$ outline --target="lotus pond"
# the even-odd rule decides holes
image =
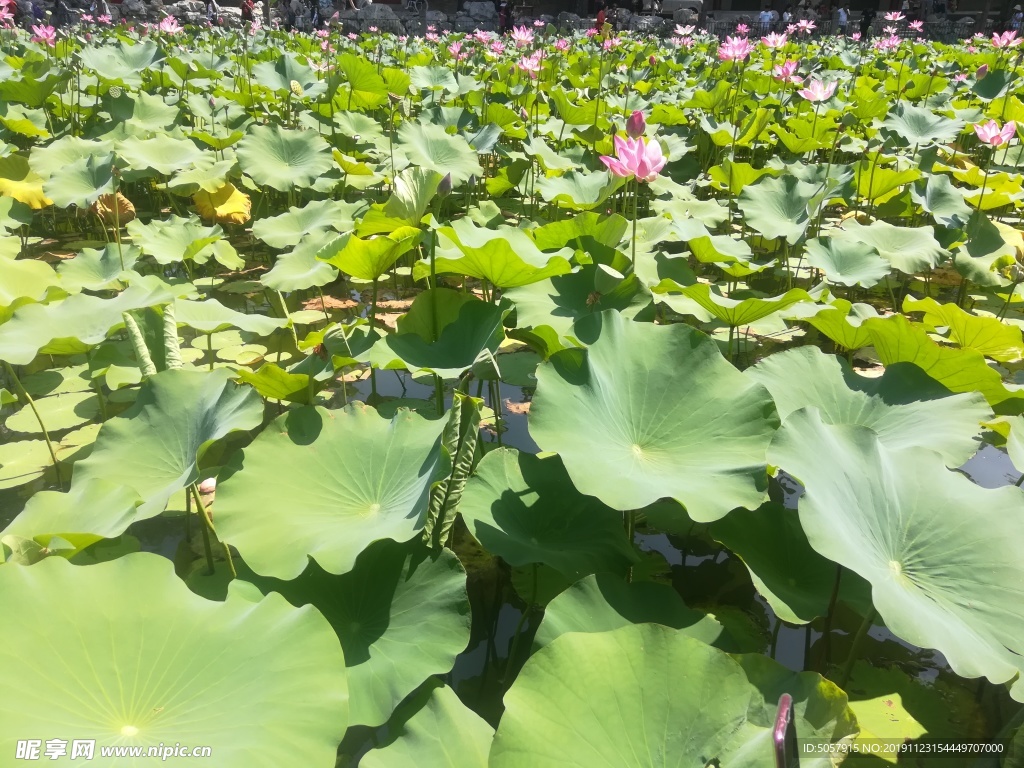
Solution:
[[[1024,467],[1024,259],[1021,58],[1012,35],[948,46],[914,39],[710,38],[685,28],[672,40],[520,29],[511,37],[430,33],[425,39],[180,28],[164,25],[0,32],[0,553],[0,765],[22,765],[26,740],[93,740],[98,747],[209,746],[217,768],[367,766],[691,766],[776,767],[773,729],[785,693],[800,744],[873,746],[944,739],[999,743],[1003,754],[858,754],[849,766],[1019,766],[1024,743],[1024,498],[1017,482]],[[839,747],[800,752],[801,767],[840,763]],[[120,756],[102,765],[146,766],[153,758]]]

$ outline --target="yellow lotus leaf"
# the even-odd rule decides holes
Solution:
[[[37,210],[49,206],[53,202],[43,193],[43,178],[30,169],[26,156],[19,154],[12,154],[0,159],[0,195],[9,196]]]
[[[105,225],[122,226],[136,218],[136,212],[133,204],[119,191],[116,196],[117,204],[116,216],[113,205],[114,199],[112,194],[103,195],[95,201],[91,207],[91,211],[98,215]]]
[[[250,219],[251,205],[251,200],[248,195],[240,191],[232,183],[226,183],[213,193],[201,190],[193,195],[193,201],[200,216],[208,220],[213,220],[219,223],[243,224]]]

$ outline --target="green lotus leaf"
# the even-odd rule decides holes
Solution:
[[[942,304],[929,297],[919,300],[907,295],[903,303],[903,312],[924,312],[923,321],[934,329],[943,327],[948,329],[950,339],[963,349],[971,349],[1000,362],[1010,362],[1020,360],[1024,354],[1024,341],[1020,327],[1007,324],[994,317],[983,317],[971,314],[951,303]]]
[[[173,215],[164,220],[155,219],[146,225],[137,219],[127,224],[127,229],[135,244],[140,247],[145,254],[152,256],[160,264],[165,265],[190,259],[198,263],[205,263],[213,254],[213,246],[223,235],[223,230],[218,226],[205,227],[197,217],[184,218]]]
[[[288,321],[284,318],[275,318],[257,314],[247,314],[228,308],[215,299],[203,301],[186,301],[178,299],[175,303],[175,317],[178,324],[188,326],[202,333],[207,334],[234,328],[264,336],[272,334],[274,331],[287,325]]]
[[[86,567],[75,566],[59,557],[49,557],[30,567],[0,567],[0,604],[5,615],[24,619],[8,628],[0,657],[5,668],[16,670],[0,682],[0,709],[5,725],[0,744],[5,753],[14,755],[15,741],[20,734],[43,733],[60,723],[62,740],[90,739],[106,746],[153,746],[178,743],[209,746],[217,764],[226,768],[267,768],[296,760],[307,766],[333,767],[337,746],[346,729],[348,696],[343,653],[326,620],[311,608],[294,608],[274,594],[255,603],[233,589],[225,602],[212,602],[191,593],[174,572],[171,561],[157,555],[138,553]],[[109,758],[106,764],[118,768],[137,765],[135,758]],[[238,653],[238,637],[245,637],[245,653]],[[49,684],[31,689],[31,681],[48,680]]]
[[[490,452],[480,461],[464,492],[460,509],[469,530],[486,550],[501,557],[513,567],[539,563],[549,566],[574,579],[599,571],[624,572],[636,558],[624,534],[621,514],[590,496],[585,496],[575,489],[558,456],[540,458],[508,448],[500,448]]]
[[[747,224],[768,239],[785,238],[788,243],[795,244],[804,236],[811,217],[811,202],[819,196],[819,186],[801,181],[794,176],[787,175],[778,178],[765,176],[759,182],[744,189],[738,197],[738,204]]]
[[[537,188],[546,202],[552,203],[561,208],[580,211],[589,211],[601,205],[624,184],[623,180],[605,171],[586,173],[575,171],[570,171],[561,176],[542,177],[537,180]]]
[[[963,120],[951,118],[937,114],[930,109],[904,102],[898,104],[881,124],[882,129],[891,131],[903,139],[904,146],[922,148],[934,144],[946,144],[956,139],[965,124]]]
[[[257,183],[281,191],[308,188],[333,166],[333,162],[327,142],[312,131],[283,128],[278,125],[268,126],[258,125],[250,128],[245,138],[238,143],[236,152],[241,169]]]
[[[171,496],[199,480],[198,463],[213,442],[237,430],[253,430],[261,424],[263,411],[259,396],[248,387],[240,387],[230,381],[232,374],[228,370],[200,371],[170,369],[149,377],[143,384],[134,405],[121,415],[104,423],[89,457],[76,464],[72,486],[97,477],[133,488],[144,501],[137,511],[138,520],[153,517],[164,510]]]
[[[229,180],[229,176],[236,166],[235,159],[217,160],[215,154],[203,154],[186,170],[180,171],[172,176],[166,183],[166,188],[177,195],[190,197],[200,191],[204,191],[213,194],[225,187]],[[234,132],[241,137],[241,132]]]
[[[288,372],[273,363],[267,362],[254,372],[244,368],[238,369],[237,374],[238,378],[251,385],[262,396],[269,399],[282,400],[310,404],[309,375]]]
[[[78,160],[54,172],[43,185],[46,196],[52,200],[54,204],[60,207],[68,207],[74,205],[86,208],[96,201],[104,194],[112,194],[114,190],[114,160],[111,154],[101,156],[93,155]]]
[[[808,265],[821,270],[827,281],[847,286],[859,285],[866,288],[872,287],[889,274],[891,268],[889,262],[881,257],[874,247],[858,241],[827,237],[810,239],[806,244],[806,256]]]
[[[844,299],[836,299],[829,305],[822,308],[815,314],[803,319],[820,331],[842,348],[854,350],[870,345],[872,339],[867,327],[863,325],[865,320],[878,317],[877,311],[872,305],[861,303],[852,304]]]
[[[28,259],[17,259],[0,257],[0,322],[6,321],[20,305],[46,300],[61,283],[53,268],[44,262]],[[2,200],[11,198],[0,198]]]
[[[252,75],[259,84],[279,92],[291,93],[293,81],[298,84],[304,95],[314,97],[323,93],[326,89],[326,85],[319,80],[317,76],[310,67],[299,62],[297,58],[291,53],[283,53],[276,62],[264,61],[257,64],[252,68]]]
[[[337,66],[339,74],[344,74],[345,79],[338,96],[344,101],[346,110],[354,107],[371,109],[387,103],[388,86],[377,70],[377,66],[361,56],[354,53],[344,53],[337,57]],[[338,87],[334,78],[332,78],[331,91]]]
[[[326,242],[316,254],[316,258],[333,266],[345,273],[364,280],[377,280],[392,267],[399,258],[417,245],[422,237],[422,231],[414,227],[400,227],[389,234],[363,239],[352,233],[343,234]]]
[[[890,199],[905,185],[915,181],[921,177],[921,171],[916,168],[901,170],[879,166],[876,162],[857,164],[856,169],[856,190],[859,197],[870,202],[878,204]]]
[[[186,139],[179,139],[166,135],[158,135],[148,139],[129,137],[118,143],[116,151],[119,158],[126,162],[128,169],[139,172],[144,171],[152,171],[165,176],[169,176],[194,164],[204,153],[193,142]]]
[[[518,328],[550,327],[561,337],[569,336],[573,324],[582,317],[607,310],[616,310],[632,320],[651,304],[651,297],[635,275],[629,275],[615,283],[611,290],[599,291],[597,281],[598,265],[587,265],[570,274],[562,275],[506,291],[503,295],[515,303]]]
[[[0,197],[0,232],[8,233],[21,227],[30,225],[33,217],[33,211],[28,205],[11,197]]]
[[[0,359],[16,365],[28,365],[39,353],[62,355],[79,354],[104,341],[111,332],[124,326],[123,312],[167,303],[172,300],[171,294],[163,288],[151,290],[138,286],[131,286],[113,299],[104,299],[84,294],[77,294],[54,304],[30,304],[20,307],[9,321],[0,326]],[[70,332],[75,334],[71,336],[60,335]]]
[[[353,569],[341,576],[328,573],[313,563],[294,581],[282,582],[271,579],[256,579],[257,584],[277,591],[295,605],[312,604],[335,628],[344,650],[350,691],[350,724],[377,726],[385,722],[399,703],[430,676],[449,673],[457,655],[465,649],[470,639],[470,608],[466,588],[466,574],[458,558],[447,548],[432,554],[418,541],[402,544],[386,539],[368,545],[358,556]]]
[[[141,249],[125,244],[119,247],[116,243],[109,243],[103,249],[84,248],[72,259],[61,262],[57,270],[62,285],[70,292],[77,292],[83,290],[98,291],[119,288],[122,278],[131,277],[125,274],[126,270],[131,270],[141,255]]]
[[[964,200],[963,193],[955,187],[947,176],[938,174],[928,176],[923,185],[919,181],[912,189],[912,196],[915,202],[931,215],[938,224],[951,228],[960,228],[966,225],[971,216],[971,210]]]
[[[92,534],[99,537],[112,538],[121,535],[134,520],[139,500],[133,489],[99,478],[79,482],[67,493],[44,491],[37,493],[29,500],[24,509],[7,527],[0,532],[0,536],[13,535],[28,539],[48,534]]]
[[[911,644],[940,651],[956,673],[963,677],[986,677],[995,684],[1013,681],[1011,696],[1024,701],[1022,642],[1024,635],[1024,569],[1020,561],[1022,500],[1018,488],[984,489],[960,474],[946,469],[941,455],[923,448],[892,448],[882,443],[868,427],[825,425],[816,409],[810,408],[791,413],[774,441],[769,454],[773,463],[795,476],[806,488],[799,502],[800,521],[812,548],[871,582],[873,604],[890,631]],[[873,477],[872,483],[858,482],[863,477]]]
[[[459,86],[452,71],[445,66],[414,66],[409,71],[411,85],[418,89],[436,91],[445,90],[453,94],[458,92]]]
[[[137,91],[133,93],[124,92],[117,98],[107,98],[106,105],[111,116],[117,125],[119,135],[133,134],[143,136],[163,134],[172,129],[179,116],[179,106],[165,103],[161,94],[151,94],[144,91]],[[155,70],[149,70],[151,74],[156,74]]]
[[[462,703],[451,688],[438,683],[417,694],[411,701],[399,708],[389,724],[389,732],[398,735],[395,740],[371,750],[359,761],[362,768],[486,768],[494,730],[486,721]]]
[[[396,322],[398,334],[415,334],[428,344],[433,342],[446,327],[457,321],[464,306],[471,303],[481,303],[473,294],[441,287],[428,289],[418,294],[405,314],[399,317]]]
[[[886,366],[904,362],[913,363],[929,376],[952,392],[980,392],[990,404],[995,405],[1011,397],[997,372],[988,366],[983,355],[972,349],[956,349],[939,345],[930,339],[922,325],[911,322],[901,314],[884,318],[871,318],[864,321],[863,326],[871,336],[872,343],[881,362]]]
[[[685,634],[713,646],[718,641],[728,639],[721,624],[712,617],[687,607],[676,590],[667,585],[646,581],[625,582],[620,576],[599,572],[579,580],[555,598],[546,606],[543,619],[535,637],[535,646],[545,646],[564,634],[572,632],[605,632],[633,624],[654,623],[680,630]]]
[[[430,203],[435,199],[438,187],[442,179],[442,174],[434,170],[417,167],[409,167],[395,177],[393,192],[385,203],[372,205],[359,222],[355,232],[361,236],[392,232],[400,228],[410,226],[419,227]]]
[[[934,268],[948,256],[948,252],[940,246],[931,227],[898,227],[882,221],[875,221],[867,226],[861,224],[853,218],[844,223],[842,231],[833,235],[832,242],[837,243],[849,240],[865,244],[873,249],[895,269],[906,274],[913,274]]]
[[[413,372],[424,370],[432,372],[444,379],[456,378],[479,362],[491,359],[504,339],[503,320],[510,310],[501,306],[473,299],[459,307],[457,318],[442,328],[436,342],[429,342],[417,333],[400,333],[383,336],[373,347],[368,360],[377,368],[403,368]]]
[[[318,259],[317,255],[326,244],[335,238],[330,233],[317,233],[306,238],[290,252],[277,257],[273,269],[260,276],[260,282],[273,290],[285,293],[302,290],[307,290],[313,287],[327,285],[338,278],[338,270],[330,264]]]
[[[20,440],[0,444],[0,489],[14,488],[29,483],[43,475],[54,464],[45,440]]]
[[[666,280],[652,289],[656,294],[670,291],[680,291],[713,316],[734,327],[748,325],[802,301],[813,301],[812,297],[802,289],[794,288],[777,297],[733,299],[713,292],[708,284],[700,283],[689,286],[681,286],[671,280]]]
[[[343,201],[326,200],[322,201],[311,201],[301,208],[294,207],[282,214],[254,222],[252,234],[272,247],[281,249],[298,246],[307,238],[314,238],[318,235],[332,230],[344,231],[352,228],[355,220],[366,206],[364,202],[348,203]]]
[[[454,222],[451,227],[442,227],[438,231],[442,238],[435,259],[436,273],[453,273],[484,279],[501,288],[514,288],[572,271],[568,260],[573,256],[571,249],[563,248],[550,253],[541,251],[528,231],[504,225],[494,229],[479,227],[466,217]],[[430,274],[429,262],[416,262],[414,273],[415,279],[422,279]]]
[[[533,654],[505,697],[505,709],[492,746],[489,765],[495,768],[588,766],[635,766],[639,768],[715,764],[753,768],[775,767],[771,736],[775,705],[782,691],[794,695],[798,732],[810,739],[812,733],[832,742],[852,731],[842,691],[813,673],[795,674],[764,657],[738,660],[678,630],[642,623],[599,633],[568,633]]]
[[[153,41],[130,43],[121,40],[117,45],[87,46],[80,51],[79,55],[84,66],[95,71],[97,75],[106,80],[128,86],[137,87],[142,84],[142,72],[160,68],[156,65],[164,60],[164,55],[157,44]]]
[[[330,573],[342,574],[351,571],[360,552],[379,538],[407,541],[423,528],[432,483],[447,472],[448,460],[439,447],[444,420],[429,421],[409,411],[400,411],[391,421],[380,417],[373,409],[354,404],[338,411],[304,408],[284,414],[269,425],[250,446],[229,459],[218,486],[215,512],[219,535],[236,547],[255,572],[281,579],[293,579],[303,571],[310,557]],[[269,485],[260,479],[273,475],[286,479]],[[285,507],[290,511],[285,522],[277,512]]]
[[[78,427],[98,417],[100,413],[100,403],[97,395],[89,392],[73,392],[45,397],[34,401],[37,410],[48,431],[57,432]],[[13,432],[42,436],[43,432],[35,413],[31,408],[24,408],[6,419],[5,427]]]
[[[483,170],[478,161],[477,154],[464,138],[448,134],[442,126],[424,122],[406,122],[399,127],[396,146],[400,147],[412,164],[442,174],[451,174],[453,183],[457,185],[467,181],[470,176],[482,177]]]
[[[948,466],[959,467],[977,452],[982,423],[993,417],[980,393],[954,394],[925,375],[916,365],[897,363],[889,366],[880,378],[860,377],[845,362],[814,347],[806,346],[770,355],[747,371],[748,375],[768,389],[784,422],[790,414],[804,407],[816,407],[824,423],[869,427],[884,445],[892,449],[918,447],[939,452]]]
[[[779,422],[768,391],[742,375],[723,358],[714,340],[686,325],[661,326],[632,322],[611,311],[586,318],[575,326],[576,334],[592,346],[559,352],[537,368],[538,386],[531,410],[530,433],[542,449],[559,452],[577,489],[619,510],[636,510],[663,498],[673,498],[686,507],[692,519],[705,522],[720,518],[735,507],[756,508],[764,498],[766,446]]]

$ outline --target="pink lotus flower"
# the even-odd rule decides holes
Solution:
[[[585,33],[588,38],[592,38],[598,35],[599,33],[598,29],[594,28],[588,28]]]
[[[974,54],[978,52],[978,48],[977,47],[972,45],[967,47],[967,51],[970,53]]]
[[[94,17],[91,14],[83,13],[79,17],[80,21],[84,23],[91,23],[94,21]]]
[[[691,36],[687,36],[682,38],[673,40],[678,40],[678,46],[688,49],[692,48],[694,46],[695,42]]]
[[[860,32],[856,32],[850,35],[851,39],[855,42],[859,42],[861,39],[861,34]]]
[[[462,45],[460,41],[455,41],[448,46],[448,50],[452,57],[459,59],[461,51]],[[465,58],[464,54],[461,58]]]
[[[967,80],[967,75],[964,73],[959,73],[954,76],[954,82],[963,82]]]
[[[1021,44],[1022,40],[1017,38],[1017,33],[1014,29],[1000,34],[993,34],[992,39],[992,46],[998,49],[1015,47]]]
[[[474,39],[478,42],[482,44],[486,44],[490,42],[491,36],[489,32],[482,30],[476,30],[473,35]]]
[[[786,28],[786,35],[792,35],[798,32],[798,26],[795,24],[788,24]]]
[[[684,26],[680,25],[676,25],[675,30],[675,35],[682,37],[687,37],[693,34],[696,28],[692,25],[688,25]]]
[[[745,35],[749,33],[749,26],[743,23],[739,23],[736,27],[735,32],[741,35]]]
[[[564,52],[568,50],[570,46],[569,40],[565,38],[559,38],[554,45],[555,49],[561,52]]]
[[[490,50],[494,55],[500,56],[504,54],[505,50],[505,44],[500,40],[494,40],[490,46]]]
[[[369,26],[368,31],[372,33],[376,33],[379,31],[377,26]]]
[[[901,12],[897,11],[887,12],[884,16],[885,20],[897,22],[901,21],[906,17]]]
[[[893,26],[887,26],[883,28],[883,32],[889,35],[895,35],[898,31],[897,27]]]
[[[533,24],[535,28],[540,28],[544,27],[544,23],[541,19],[536,19],[533,23]]]
[[[541,68],[541,51],[538,51],[530,56],[523,56],[518,63],[519,69],[528,73],[531,78],[536,78]]]
[[[788,39],[786,34],[770,33],[766,36],[761,37],[761,43],[768,48],[774,50],[783,48],[787,43]]]
[[[161,20],[158,26],[159,31],[168,34],[179,34],[183,29],[174,16],[169,15]]]
[[[994,120],[990,120],[987,124],[975,124],[974,129],[977,136],[980,141],[993,147],[998,147],[1010,141],[1016,134],[1016,124],[1013,120],[1008,122],[1000,129],[998,122]]]
[[[802,19],[797,22],[797,29],[802,34],[809,34],[817,28],[813,21],[806,19]]]
[[[924,23],[922,20],[916,20],[910,22],[908,26],[912,30],[916,32],[922,32]]]
[[[799,95],[811,102],[815,103],[827,100],[835,93],[837,86],[836,80],[827,84],[817,79],[812,79],[808,86],[798,91]]]
[[[602,47],[606,51],[612,50],[618,47],[622,42],[621,38],[617,37],[613,37],[605,40]]]
[[[659,143],[653,140],[648,142],[643,138],[632,139],[616,136],[614,140],[616,157],[603,156],[599,157],[613,175],[627,179],[635,177],[640,182],[648,183],[655,180],[667,162]]]
[[[438,34],[433,32],[427,32],[424,37],[427,41],[432,42],[437,42],[441,39]],[[350,37],[356,38],[351,35],[350,33]]]
[[[743,61],[753,52],[754,47],[747,38],[727,36],[726,42],[721,44],[717,54],[719,59],[725,61]]]
[[[790,82],[798,84],[803,83],[803,78],[795,75],[798,68],[798,62],[794,60],[787,61],[780,65],[776,65],[773,69],[773,77],[776,81],[785,82]]]
[[[33,25],[31,28],[33,35],[31,39],[34,42],[44,43],[50,47],[55,47],[56,39],[56,31],[53,26],[45,25]]]
[[[523,47],[532,43],[534,39],[534,35],[533,31],[524,26],[514,27],[511,36],[517,47]]]
[[[626,131],[629,138],[634,139],[640,138],[646,131],[646,122],[643,113],[635,109],[627,120],[626,125]]]

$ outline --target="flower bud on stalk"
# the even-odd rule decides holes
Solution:
[[[437,192],[439,196],[446,197],[451,193],[453,185],[451,174],[447,173],[439,182]]]
[[[641,111],[634,111],[628,119],[626,123],[626,131],[628,136],[632,139],[637,139],[644,135],[646,128],[646,121]]]
[[[656,57],[652,54],[649,58],[649,64],[652,68],[656,66],[657,65],[657,61]]]
[[[989,68],[987,64],[982,64],[977,70],[975,76],[976,80],[981,80],[987,75]]]

